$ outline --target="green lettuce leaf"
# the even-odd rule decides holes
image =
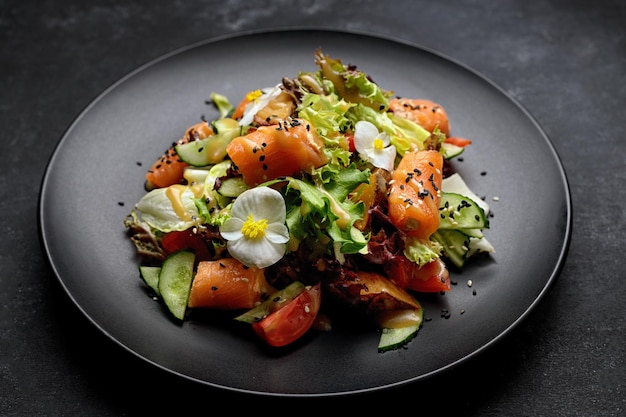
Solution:
[[[347,198],[348,194],[361,183],[369,181],[369,171],[361,171],[353,165],[341,169],[336,166],[328,165],[314,171],[312,182],[290,177],[263,183],[267,185],[287,181],[284,192],[287,209],[287,217],[286,222],[292,238],[295,242],[310,241],[315,241],[317,245],[323,245],[339,259],[341,254],[358,253],[366,253],[368,237],[353,226],[354,222],[363,217],[364,205],[360,202],[356,203]]]
[[[399,155],[402,155],[411,149],[418,149],[422,150],[426,148],[426,142],[432,134],[416,123],[388,112],[377,111],[369,107],[361,105],[358,105],[351,108],[347,114],[354,124],[360,120],[368,121],[375,125],[379,131],[387,133],[390,137],[392,145],[394,145]]]
[[[410,260],[422,266],[440,257],[443,249],[440,243],[430,239],[422,240],[407,238],[405,245],[404,255]]]

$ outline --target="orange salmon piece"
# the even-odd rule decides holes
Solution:
[[[327,158],[323,151],[323,143],[310,123],[302,119],[289,119],[270,126],[261,126],[257,129],[245,135],[233,139],[227,147],[227,153],[240,172],[246,184],[250,186],[255,186],[263,182],[283,176],[293,175],[301,171],[307,171],[321,166],[327,162]]]
[[[174,147],[178,144],[186,143],[193,140],[203,139],[212,135],[213,133],[207,122],[201,122],[188,128],[183,136],[176,143],[172,144],[164,154],[152,164],[145,176],[148,189],[157,188],[161,188],[180,183],[183,178],[184,171],[188,164],[179,159]]]
[[[439,152],[432,150],[421,150],[406,153],[402,158],[397,168],[393,171],[390,183],[390,192],[388,196],[389,216],[392,223],[398,228],[406,232],[409,236],[419,239],[427,239],[439,228],[439,206],[441,198],[441,192],[443,157]]]
[[[224,310],[251,309],[271,292],[276,291],[267,283],[262,269],[247,267],[234,258],[225,258],[220,260],[210,261],[202,261],[198,263],[197,270],[192,283],[188,306],[193,307],[212,308]]]
[[[392,98],[389,103],[389,109],[395,114],[399,116],[412,121],[418,124],[428,131],[432,133],[436,127],[448,137],[450,133],[450,128],[448,116],[444,108],[440,105],[430,100],[422,99]]]

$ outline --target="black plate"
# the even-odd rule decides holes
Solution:
[[[48,165],[40,193],[40,230],[43,247],[61,284],[82,312],[105,334],[137,356],[157,366],[200,383],[245,392],[301,396],[333,395],[379,389],[427,378],[474,357],[512,330],[543,298],[558,275],[568,249],[571,230],[571,204],[565,172],[550,141],[530,115],[498,87],[474,71],[439,54],[407,43],[360,34],[317,30],[296,30],[267,33],[249,33],[211,40],[175,52],[143,66],[105,91],[82,112],[60,141]],[[315,333],[287,350],[270,351],[248,333],[239,332],[217,320],[192,320],[179,325],[169,320],[161,305],[148,296],[138,276],[138,261],[123,228],[123,218],[144,193],[143,176],[148,166],[190,125],[198,122],[203,114],[214,119],[218,115],[206,102],[212,92],[222,93],[235,102],[249,90],[276,84],[284,76],[295,76],[301,70],[316,70],[313,53],[320,45],[326,53],[369,73],[381,86],[403,96],[429,98],[446,107],[454,134],[473,139],[473,143],[455,166],[476,193],[486,197],[495,214],[486,235],[498,252],[471,264],[461,273],[451,273],[457,284],[448,294],[420,297],[428,320],[408,348],[377,354],[377,332],[342,328],[328,333]],[[440,317],[443,309],[451,313],[449,318]]]

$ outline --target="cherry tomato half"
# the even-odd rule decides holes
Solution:
[[[172,253],[184,249],[189,249],[195,252],[197,259],[202,260],[206,260],[211,259],[211,254],[203,238],[195,233],[190,229],[183,231],[172,231],[163,236],[161,243],[162,248],[168,253]]]
[[[321,301],[321,286],[319,283],[306,289],[283,307],[269,315],[260,321],[252,324],[252,328],[258,336],[268,344],[272,346],[278,347],[287,345],[295,341],[305,334],[312,326],[320,309]]]
[[[421,267],[417,264],[403,257],[399,257],[391,262],[387,272],[391,280],[404,289],[408,289],[419,292],[437,292],[450,290],[451,284],[448,270],[444,262],[439,259],[433,261]]]

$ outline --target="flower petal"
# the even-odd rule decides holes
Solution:
[[[394,167],[395,160],[396,154],[396,150],[394,146],[390,146],[381,150],[377,150],[373,149],[367,150],[364,154],[369,162],[376,166],[376,167],[385,169],[388,171],[392,171]]]
[[[248,125],[252,123],[255,115],[262,109],[267,106],[270,101],[279,95],[282,91],[280,88],[280,83],[270,89],[265,89],[263,94],[247,106],[244,112],[243,116],[239,122],[239,125],[242,126]]]
[[[366,121],[359,121],[355,124],[354,141],[355,147],[358,152],[362,153],[368,149],[373,149],[373,142],[379,133],[375,125],[370,122]]]
[[[240,239],[227,242],[227,248],[231,256],[237,259],[245,265],[250,267],[265,268],[275,263],[283,257],[286,249],[286,244],[278,244],[270,242],[268,239]]]
[[[280,223],[270,223],[267,227],[265,231],[265,236],[270,242],[275,243],[287,243],[289,240],[289,230],[284,224]]]
[[[233,204],[231,211],[231,216],[245,221],[251,213],[254,220],[259,220],[264,219],[271,223],[284,223],[286,216],[286,209],[284,200],[281,194],[277,191],[268,187],[256,187],[245,191],[239,195]]]
[[[242,228],[244,220],[235,217],[231,217],[222,224],[219,229],[220,233],[224,239],[231,240],[237,240],[243,238]]]

